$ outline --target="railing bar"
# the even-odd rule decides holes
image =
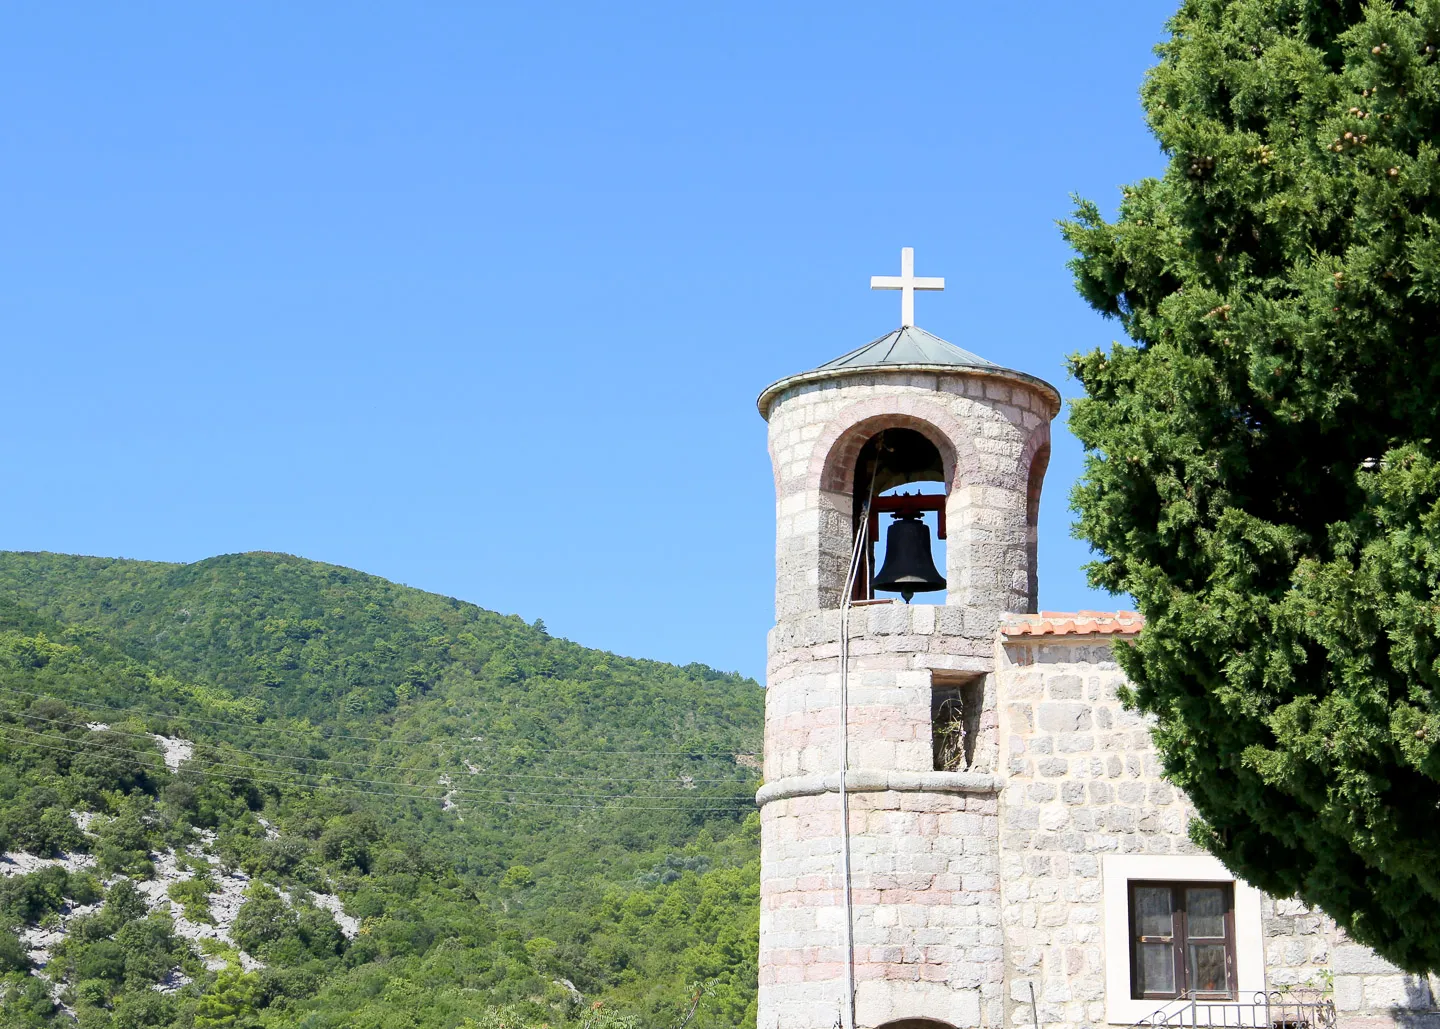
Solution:
[[[1257,1029],[1338,1029],[1333,1000],[1319,996],[1312,1000],[1304,1000],[1289,993],[1256,991],[1251,1002],[1200,1001],[1192,991],[1187,997],[1177,998],[1181,1006],[1174,1008],[1162,1007],[1136,1024],[1136,1029]]]

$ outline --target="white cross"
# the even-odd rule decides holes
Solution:
[[[940,277],[915,277],[914,272],[914,248],[906,247],[901,250],[901,276],[871,276],[871,290],[898,290],[902,292],[902,327],[914,326],[914,294],[915,290],[928,291],[944,291],[944,279]]]

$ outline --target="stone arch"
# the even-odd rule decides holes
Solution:
[[[915,432],[938,451],[941,477],[948,495],[953,489],[957,466],[957,441],[964,440],[960,422],[941,405],[904,396],[875,397],[849,406],[828,423],[814,450],[806,483],[817,490],[822,503],[835,515],[820,529],[818,556],[825,582],[834,579],[837,585],[825,587],[821,607],[839,606],[860,513],[856,491],[865,489],[855,482],[857,467],[867,443],[886,430],[902,429]]]
[[[885,1023],[876,1029],[956,1029],[950,1023],[934,1019],[923,1018],[906,1018]]]
[[[853,404],[831,420],[818,440],[814,450],[807,485],[827,492],[851,494],[854,487],[852,479],[856,461],[865,443],[882,430],[889,428],[907,428],[918,432],[935,445],[941,456],[948,488],[956,481],[960,442],[965,439],[962,427],[952,414],[940,405],[908,398],[878,397]]]
[[[1033,433],[1022,456],[1021,467],[1026,470],[1026,531],[1027,599],[1026,612],[1035,614],[1038,610],[1039,599],[1038,574],[1038,519],[1044,476],[1048,466],[1051,452],[1048,424]]]

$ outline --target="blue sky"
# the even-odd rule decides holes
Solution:
[[[1120,184],[1161,169],[1136,93],[1174,3],[867,4],[278,4],[7,5],[0,41],[0,349],[5,443],[0,452],[0,547],[179,561],[250,549],[295,552],[546,622],[552,633],[623,653],[763,674],[765,634],[773,619],[773,494],[763,426],[753,399],[768,382],[849,351],[899,324],[898,295],[868,291],[870,274],[897,274],[900,247],[915,246],[917,274],[945,276],[947,292],[917,297],[917,323],[963,347],[1078,392],[1063,370],[1067,353],[1107,344],[1119,332],[1074,295],[1055,223],[1078,192],[1113,210]],[[1047,610],[1116,605],[1084,583],[1085,544],[1069,539],[1068,491],[1080,469],[1079,445],[1060,424],[1041,514],[1041,601]]]

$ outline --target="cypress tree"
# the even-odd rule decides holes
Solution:
[[[1154,736],[1168,773],[1198,808],[1192,834],[1236,873],[1267,892],[1318,904],[1354,937],[1409,970],[1440,969],[1440,151],[1440,0],[1185,0],[1142,88],[1143,107],[1169,164],[1163,175],[1126,187],[1114,222],[1085,200],[1064,228],[1080,294],[1122,324],[1129,340],[1070,360],[1086,395],[1072,407],[1071,426],[1087,449],[1086,470],[1074,493],[1078,534],[1094,546],[1093,584],[1133,595],[1146,620],[1144,632],[1118,655],[1134,686],[1127,699],[1155,718]]]

